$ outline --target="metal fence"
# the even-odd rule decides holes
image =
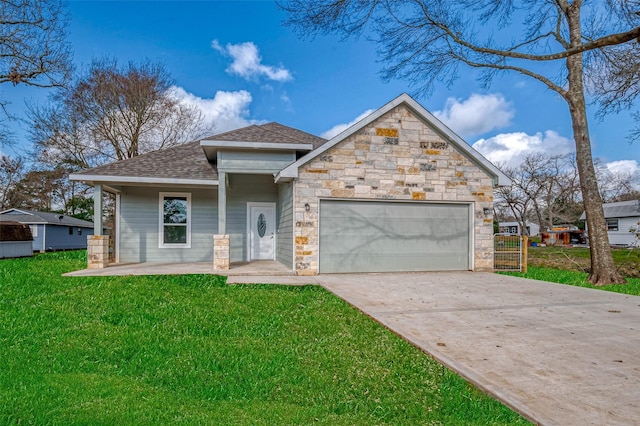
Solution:
[[[494,234],[494,271],[513,271],[526,272],[526,250],[527,238],[519,235],[514,235]]]

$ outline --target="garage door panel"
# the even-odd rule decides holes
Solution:
[[[320,243],[320,272],[373,272],[396,271],[460,270],[468,270],[469,256],[469,207],[465,205],[442,204],[343,201],[321,201]]]

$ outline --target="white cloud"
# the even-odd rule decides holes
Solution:
[[[242,127],[255,123],[257,121],[248,119],[249,113],[249,105],[252,101],[252,97],[249,92],[242,90],[233,92],[217,91],[214,98],[202,98],[186,91],[182,88],[173,86],[172,90],[173,94],[182,102],[197,106],[201,110],[207,123],[214,122],[216,134],[218,133]]]
[[[620,160],[607,163],[605,165],[609,172],[619,175],[628,175],[632,176],[636,174],[640,174],[640,164],[635,160]]]
[[[282,82],[292,80],[292,76],[288,69],[281,66],[278,67],[262,64],[262,58],[259,53],[257,46],[252,42],[247,42],[236,44],[228,44],[223,47],[217,40],[213,40],[211,44],[212,48],[224,55],[232,57],[233,61],[226,71],[231,74],[235,74],[248,80],[256,79],[263,76],[271,80]]]
[[[487,139],[480,139],[471,146],[495,164],[502,165],[509,167],[515,167],[519,166],[528,154],[538,153],[542,153],[558,155],[563,155],[574,151],[574,145],[571,139],[561,136],[556,131],[548,130],[543,133],[538,132],[534,135],[529,135],[523,132],[508,133],[500,134]]]
[[[348,123],[339,124],[324,132],[320,136],[326,139],[330,139],[342,132],[359,121],[371,114],[374,110],[370,109],[364,112],[357,117],[352,121]]]
[[[514,111],[511,103],[507,102],[501,94],[490,94],[486,95],[476,94],[472,94],[467,100],[460,100],[452,97],[447,99],[444,109],[433,113],[436,117],[457,133],[464,137],[473,137],[490,131],[496,129],[503,128],[509,125],[514,115]]]

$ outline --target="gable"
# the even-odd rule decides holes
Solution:
[[[396,137],[400,140],[416,137],[414,130],[426,128],[432,133],[419,142],[426,143],[422,150],[435,149],[430,147],[429,142],[446,143],[491,178],[494,186],[511,185],[510,179],[486,159],[408,95],[403,94],[333,138],[312,152],[303,157],[277,174],[276,181],[281,179],[289,180],[298,176],[298,171],[301,166],[323,155],[327,151],[354,135],[399,107],[411,116],[413,129],[402,124],[402,128],[398,125],[400,121],[395,124],[391,123],[384,128],[397,130],[397,136],[390,136],[376,135],[384,137]]]
[[[492,176],[469,159],[456,145],[445,139],[430,126],[421,121],[411,110],[403,105],[399,105],[334,145],[299,168],[297,184],[300,188],[319,181],[325,190],[324,195],[328,197],[350,198],[357,197],[364,198],[416,200],[492,201]]]

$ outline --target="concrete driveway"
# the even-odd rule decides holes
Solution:
[[[640,424],[640,297],[485,273],[456,272],[447,273],[368,274],[364,275],[322,275],[315,277],[285,277],[321,285],[425,351],[481,388],[536,423],[551,425],[624,425]],[[273,283],[280,277],[268,277]]]

